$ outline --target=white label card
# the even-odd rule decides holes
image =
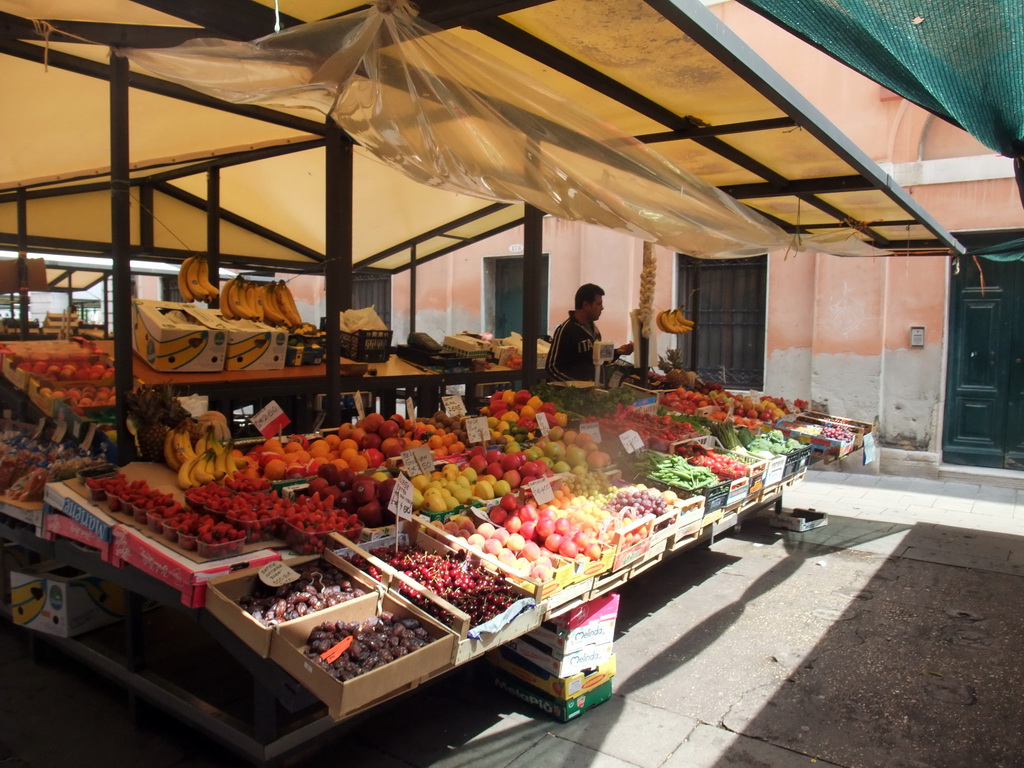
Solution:
[[[466,411],[462,396],[458,395],[446,395],[441,397],[446,414],[450,417],[460,417],[465,415]]]
[[[629,430],[620,434],[619,437],[623,447],[628,453],[634,453],[638,451],[643,450],[645,446],[643,440],[635,430]]]
[[[580,427],[580,433],[589,434],[595,443],[602,443],[602,439],[599,422],[594,421],[589,422],[581,422]]]
[[[365,406],[361,392],[356,392],[354,395],[354,400],[358,419],[362,420],[366,417]]]
[[[55,443],[59,443],[63,441],[67,433],[67,422],[62,420],[57,422],[55,429],[51,438],[51,441]]]
[[[402,474],[397,478],[388,506],[388,510],[394,513],[399,518],[411,519],[412,513],[412,497],[413,487],[408,475]]]
[[[257,575],[262,582],[267,585],[273,587],[279,587],[297,580],[300,576],[299,572],[286,565],[280,561],[276,561],[267,564],[260,568]]]
[[[540,432],[542,436],[548,436],[550,429],[550,425],[548,421],[547,414],[539,411],[535,416],[536,421]]]
[[[90,449],[97,432],[97,424],[93,421],[89,426],[83,439],[82,438],[81,446],[83,450],[88,450]]]
[[[401,456],[405,469],[409,476],[420,475],[418,474],[428,475],[432,472],[435,464],[433,454],[428,446],[420,446],[410,450],[402,451]]]
[[[874,462],[877,457],[876,445],[873,433],[865,433],[862,442],[864,452],[863,463],[866,465]]]
[[[536,502],[540,504],[548,503],[554,499],[554,493],[548,478],[544,477],[530,481],[528,484]]]
[[[475,417],[465,419],[465,424],[469,442],[474,443],[486,443],[490,438],[490,432],[486,417]]]
[[[415,420],[416,416],[414,402],[412,397],[406,397],[406,418],[410,420]]]

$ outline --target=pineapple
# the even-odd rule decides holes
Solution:
[[[683,370],[681,358],[682,358],[681,350],[674,348],[669,349],[664,357],[659,358],[659,368],[665,375],[665,384],[666,388],[676,389],[684,386],[687,380],[686,372]]]
[[[127,395],[127,406],[130,418],[134,423],[140,459],[154,462],[163,460],[163,440],[169,428],[178,426],[188,415],[174,397],[170,384],[155,386],[141,386]]]

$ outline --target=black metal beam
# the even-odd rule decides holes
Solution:
[[[720,190],[739,200],[743,200],[805,194],[823,194],[869,190],[875,189],[870,181],[859,175],[828,177],[787,181],[782,187],[768,183],[757,183],[721,186]]]
[[[113,262],[114,304],[113,322],[114,330],[115,387],[118,393],[116,408],[118,453],[118,461],[122,466],[133,461],[136,456],[134,439],[127,426],[127,393],[134,389],[130,254],[131,246],[131,232],[129,184],[129,60],[115,54],[112,49],[109,66],[110,163],[111,171],[111,254]]]
[[[417,256],[416,264],[419,266],[459,250],[469,245],[485,240],[490,237],[523,225],[523,219],[521,218],[497,226],[478,235],[468,239],[464,242],[457,243],[434,252],[428,256],[424,257]],[[409,269],[411,265],[407,264],[389,271],[393,275]]]
[[[147,179],[154,182],[171,180],[207,172],[215,167],[220,169],[323,147],[325,140],[320,138],[305,140],[247,150],[229,152],[196,162],[148,175]]]
[[[670,131],[637,135],[636,139],[644,143],[651,144],[707,137],[730,135],[782,129],[796,127],[796,121],[790,117],[781,117],[735,123],[715,125],[707,124],[702,125],[695,121],[692,127],[684,130]]]
[[[37,30],[32,21],[12,14],[0,12],[0,39],[13,39],[33,41],[47,41],[57,43],[81,43],[85,41],[103,46],[149,48],[173,47],[192,39],[212,36],[212,31],[199,28],[77,21],[65,19],[52,19],[42,20],[49,30],[48,34]]]
[[[471,26],[481,21],[493,20],[497,17],[542,4],[549,0],[479,0],[421,0],[417,4],[421,18],[438,27],[445,29],[460,26]]]
[[[354,169],[353,146],[329,117],[326,127],[327,135],[325,165],[325,305],[326,419],[330,426],[340,425],[340,392],[341,388],[340,353],[340,313],[351,308],[352,300]]]
[[[220,170],[217,166],[207,170],[206,230],[207,278],[211,285],[219,287],[220,239],[220,188]],[[213,298],[210,303],[211,308],[219,308],[219,298]]]
[[[281,246],[307,257],[316,262],[324,261],[324,256],[316,250],[277,233],[242,216],[220,207],[220,216],[222,220],[239,227]],[[180,189],[168,183],[158,183],[154,185],[156,190],[202,211],[206,212],[206,201],[200,197]]]
[[[510,203],[494,203],[483,208],[478,211],[458,218],[422,233],[414,238],[409,239],[390,247],[359,262],[359,266],[364,267],[385,259],[403,250],[407,250],[414,245],[434,237],[446,234],[450,230],[471,223],[483,217],[509,207]],[[456,247],[462,247],[468,242],[475,242],[475,238],[458,243]],[[426,261],[421,259],[419,263]]]
[[[129,87],[203,106],[316,135],[323,135],[323,124],[264,107],[229,103],[165,80],[134,72],[129,72]],[[0,40],[0,53],[43,64],[45,54],[48,66],[106,80],[106,65],[101,62],[96,62],[54,50],[45,51],[44,47],[15,40]]]
[[[27,228],[27,200],[24,190],[18,190],[16,199],[17,209],[16,213],[17,221],[17,229],[16,240],[18,255],[18,268],[19,320],[20,338],[24,340],[28,338],[29,326],[29,309],[27,256],[29,239]]]
[[[144,6],[197,25],[219,36],[245,41],[253,40],[275,32],[275,13],[273,8],[248,0],[217,0],[213,2],[183,2],[179,0],[132,0],[138,5]],[[282,29],[304,23],[300,19],[281,12],[280,21]]]
[[[541,303],[543,240],[543,211],[531,205],[526,205],[524,211],[522,325],[523,349],[522,354],[523,387],[530,390],[537,381],[537,340],[540,333],[540,313]]]

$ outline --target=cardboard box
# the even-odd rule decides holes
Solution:
[[[251,567],[257,567],[281,558],[278,551],[266,549],[203,563],[198,563],[164,546],[133,528],[118,524],[113,530],[113,544],[110,552],[111,562],[116,565],[131,565],[178,590],[181,594],[182,603],[190,607],[204,607],[206,599],[207,583],[218,576]]]
[[[205,608],[261,657],[266,658],[270,656],[271,636],[278,629],[268,627],[257,621],[239,605],[240,598],[252,594],[257,584],[261,565],[212,579],[207,586]],[[347,573],[351,581],[362,587],[367,593],[348,602],[368,604],[363,608],[369,615],[377,613],[383,588],[370,577],[330,551],[324,551],[323,559]],[[311,555],[283,560],[285,564],[297,570],[306,563],[320,560],[322,555]],[[286,626],[293,622],[283,622],[279,627]]]
[[[819,512],[813,509],[795,509],[791,512],[784,512],[780,514],[771,513],[767,516],[769,524],[773,527],[777,527],[799,532],[807,531],[827,525],[828,517],[827,513]]]
[[[592,623],[610,619],[614,620],[617,615],[620,599],[618,593],[610,593],[581,604],[551,619],[549,623],[560,630],[565,631],[587,626]]]
[[[37,565],[11,571],[10,580],[12,616],[14,623],[48,634],[64,637],[71,637],[115,622],[124,617],[124,591],[117,585],[100,579],[54,561],[48,561]]]
[[[311,630],[320,623],[327,621],[361,621],[370,616],[366,604],[350,601],[292,622],[272,634],[270,658],[327,705],[329,716],[336,721],[412,689],[451,667],[456,649],[456,637],[451,631],[399,596],[388,594],[383,596],[380,609],[402,617],[413,617],[419,620],[432,639],[427,645],[411,653],[344,682],[332,677],[327,671],[304,655],[307,640]]]
[[[616,671],[616,660],[614,655],[607,661],[600,665],[596,669],[561,678],[549,674],[537,666],[503,648],[498,648],[487,653],[488,661],[506,673],[521,680],[536,689],[550,696],[563,701],[575,696],[592,691],[613,678]]]
[[[616,622],[615,615],[611,615],[590,622],[583,626],[570,629],[562,630],[546,622],[528,634],[529,637],[539,641],[549,648],[555,658],[563,658],[590,645],[605,645],[613,642]]]
[[[190,304],[132,299],[133,347],[136,353],[152,367],[160,371],[224,371],[228,335],[226,329],[220,326],[213,313],[202,310]]]
[[[225,370],[274,370],[283,368],[286,362],[287,346],[289,335],[287,331],[248,319],[241,318],[228,320],[219,312],[210,310],[198,312],[199,319],[205,323],[208,321],[206,314],[216,318],[217,326],[227,332],[227,346],[225,356]]]
[[[610,699],[612,694],[612,680],[607,680],[596,688],[566,700],[557,699],[500,670],[495,670],[495,686],[524,701],[543,710],[561,722],[568,722],[577,718],[589,709]]]
[[[52,513],[45,516],[43,537],[50,542],[60,537],[83,544],[98,551],[102,561],[109,562],[111,541],[103,539],[86,526],[63,514],[57,513]]]
[[[113,529],[118,523],[104,511],[81,495],[67,483],[72,481],[47,484],[44,490],[44,503],[53,512],[65,515],[83,527],[98,540],[110,543],[113,539]]]
[[[30,502],[24,502],[11,499],[3,499],[0,503],[0,513],[7,516],[32,526],[34,534],[41,537],[43,533],[45,516],[44,504],[38,501]]]
[[[529,636],[529,634],[506,642],[505,648],[541,668],[545,673],[559,677],[567,677],[583,671],[596,668],[610,659],[613,653],[613,642],[588,645],[560,656],[554,650]]]

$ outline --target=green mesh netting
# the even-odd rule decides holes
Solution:
[[[841,4],[835,0],[739,0],[747,6],[896,93],[964,129],[988,147],[1013,159],[1018,186],[1024,199],[1024,0],[842,0]]]
[[[1020,261],[1024,260],[1024,238],[1015,240],[981,248],[968,250],[967,255],[982,257],[994,261],[1001,261],[1005,262],[1014,261]]]

